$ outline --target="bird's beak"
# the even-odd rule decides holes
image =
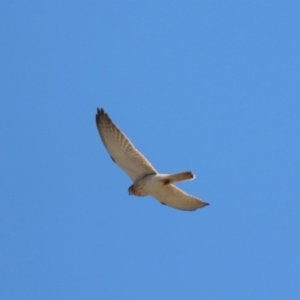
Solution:
[[[131,185],[128,189],[128,191],[129,195],[133,195],[134,194],[133,185]]]

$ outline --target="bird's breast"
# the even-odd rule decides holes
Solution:
[[[145,196],[149,194],[155,189],[159,187],[159,182],[156,174],[146,174],[135,180],[134,185],[134,194],[138,196]]]

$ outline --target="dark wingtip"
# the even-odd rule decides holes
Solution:
[[[101,109],[97,108],[97,109],[97,113],[95,117],[96,117],[96,122],[97,126],[100,120],[101,115],[104,115],[105,113],[102,107]]]
[[[97,114],[104,114],[104,112],[103,108],[99,108],[101,109],[97,108]]]
[[[100,112],[99,108],[97,108],[97,114],[95,115],[96,125],[98,125],[99,120]]]

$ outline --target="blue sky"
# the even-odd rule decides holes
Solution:
[[[0,12],[0,86],[1,109],[0,114],[0,299],[30,299],[300,299],[300,245],[299,118],[300,106],[300,25],[298,1],[248,1],[2,1]],[[143,198],[128,196],[129,179],[110,159],[99,138],[94,119],[97,107],[103,107],[115,122],[160,172],[169,173],[190,170],[196,174],[196,180],[178,184],[187,192],[209,202],[210,206],[192,213],[178,211],[162,205],[149,197]]]

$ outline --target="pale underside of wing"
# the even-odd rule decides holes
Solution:
[[[133,145],[130,141],[125,135],[112,121],[103,109],[97,109],[96,120],[96,124],[101,138],[104,144],[112,159],[121,169],[127,173],[130,178],[134,181],[143,174],[151,173],[153,174],[157,173],[153,166],[150,163]]]
[[[166,185],[159,189],[154,191],[151,195],[163,204],[180,210],[191,211],[201,208],[209,204],[197,198],[187,194],[180,189],[175,186],[171,184],[168,185]]]

